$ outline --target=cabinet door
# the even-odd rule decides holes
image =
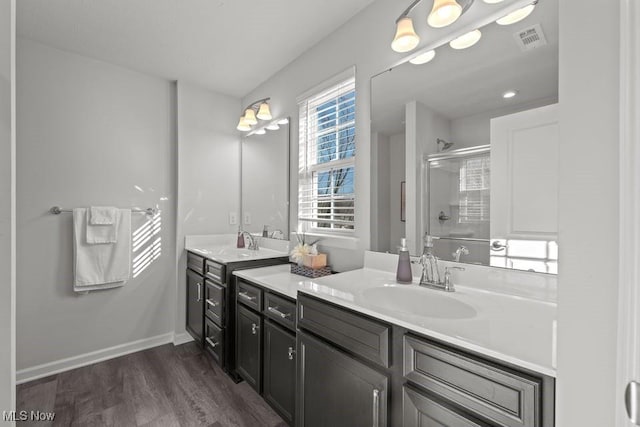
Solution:
[[[261,368],[262,320],[260,315],[241,305],[237,305],[237,317],[236,330],[237,334],[236,353],[236,369],[239,375],[258,392],[260,392],[261,380]]]
[[[190,270],[187,270],[187,282],[186,323],[186,328],[196,341],[202,345],[203,339],[204,290],[204,282],[203,277]]]
[[[476,421],[466,416],[459,413],[452,407],[447,404],[438,401],[427,395],[417,391],[405,385],[403,388],[403,427],[490,427],[490,425],[482,422]]]
[[[388,377],[340,351],[299,331],[297,340],[298,370],[298,388],[299,400],[296,426],[313,427],[343,427],[364,426],[383,427],[387,426],[388,388]]]
[[[296,345],[295,336],[284,329],[269,321],[265,321],[264,328],[264,371],[263,396],[289,424],[292,424],[295,407],[295,351]]]

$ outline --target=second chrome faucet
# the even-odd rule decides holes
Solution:
[[[424,242],[424,247],[420,262],[422,267],[422,272],[419,284],[421,286],[451,292],[455,291],[455,288],[451,280],[451,270],[465,270],[461,267],[445,267],[444,278],[441,279],[438,263],[438,259],[433,253],[433,237],[425,233]]]

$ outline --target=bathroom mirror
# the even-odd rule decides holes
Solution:
[[[264,134],[250,134],[243,137],[241,144],[241,194],[242,212],[240,220],[243,230],[262,235],[266,234],[272,238],[288,240],[289,236],[289,162],[290,128],[287,118],[286,123],[279,124],[279,129],[266,129]]]
[[[371,78],[371,106],[372,186],[374,205],[371,214],[372,233],[371,240],[372,249],[383,252],[396,252],[400,239],[406,236],[411,253],[418,256],[422,251],[422,236],[427,232],[440,238],[435,240],[435,254],[442,259],[549,273],[557,273],[557,195],[558,9],[557,0],[541,0],[527,18],[515,24],[503,26],[492,23],[480,28],[482,36],[478,43],[466,49],[456,50],[445,44],[437,48],[435,59],[419,66],[406,61]],[[401,200],[404,196],[406,219],[401,221]],[[406,181],[404,195],[400,191],[402,181]],[[475,152],[484,150],[484,154],[474,158]]]

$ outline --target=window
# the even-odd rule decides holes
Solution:
[[[459,202],[460,206],[459,217],[459,223],[475,223],[488,222],[490,218],[490,160],[489,156],[485,156],[462,160],[459,173]]]
[[[299,182],[298,186],[299,204],[298,217],[299,223],[307,223],[306,229],[321,231],[346,231],[354,229],[355,178],[355,156],[356,152],[355,141],[355,78],[351,77],[318,93],[304,99],[299,104],[300,123],[299,128]]]

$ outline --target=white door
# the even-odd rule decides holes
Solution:
[[[640,271],[638,267],[640,256],[640,60],[638,53],[640,46],[640,6],[637,0],[620,0],[621,8],[621,59],[620,112],[621,118],[620,141],[620,245],[619,284],[618,377],[616,382],[617,412],[616,427],[628,427],[640,424]]]
[[[558,156],[559,148],[558,103],[492,119],[490,124],[491,134],[491,190],[490,203],[491,265],[555,273],[557,268],[558,190]]]

